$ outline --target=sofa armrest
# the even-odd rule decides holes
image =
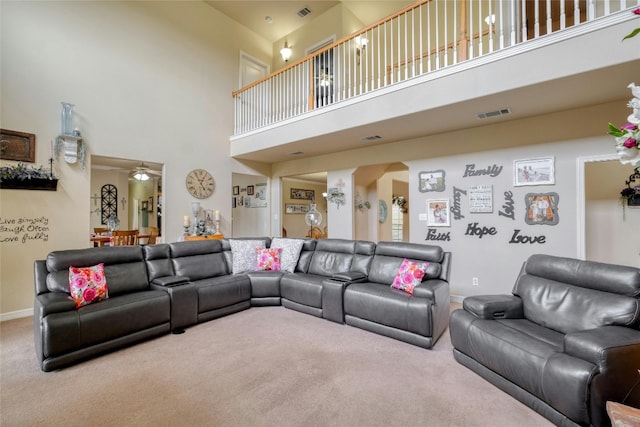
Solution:
[[[463,301],[463,309],[477,317],[483,319],[518,319],[524,317],[522,301],[519,297],[512,295],[482,295],[478,296],[467,297]]]
[[[38,311],[37,315],[41,318],[43,318],[50,314],[76,310],[75,303],[68,293],[57,292],[49,292],[35,296],[37,311]]]
[[[564,349],[565,353],[590,362],[599,366],[601,370],[605,369],[613,364],[620,364],[637,365],[637,360],[640,360],[640,331],[631,328],[620,326],[605,326],[597,328],[566,334],[564,338]]]
[[[435,303],[444,303],[441,301],[436,301],[437,289],[444,286],[448,288],[449,283],[443,280],[437,279],[430,279],[424,281],[415,287],[413,291],[413,296],[415,297],[426,298],[430,300]],[[449,300],[445,303],[449,304]]]
[[[331,280],[340,282],[353,283],[365,281],[367,279],[367,275],[361,272],[355,271],[348,271],[336,273],[332,275]]]
[[[181,285],[189,282],[190,278],[187,276],[182,276],[175,275],[171,276],[166,276],[160,277],[153,279],[152,284],[155,285],[166,287]]]

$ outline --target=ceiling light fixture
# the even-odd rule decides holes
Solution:
[[[267,24],[272,24],[273,20],[271,16],[265,16],[265,20]]]
[[[292,52],[291,48],[288,47],[288,43],[286,40],[284,46],[280,51],[280,53],[284,61],[287,62],[291,56]]]
[[[139,171],[133,175],[133,178],[139,181],[145,181],[151,178],[147,175],[145,172]]]

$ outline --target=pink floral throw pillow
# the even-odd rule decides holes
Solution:
[[[108,298],[108,292],[106,278],[104,272],[104,265],[101,263],[94,266],[83,268],[69,267],[69,279],[71,296],[74,301],[77,308],[99,301],[104,300]]]
[[[414,288],[421,283],[424,276],[429,265],[429,263],[418,263],[412,262],[405,258],[402,263],[390,287],[404,291],[411,295],[413,295]]]
[[[281,270],[280,255],[282,251],[282,248],[256,248],[257,257],[257,261],[256,270],[279,271]]]

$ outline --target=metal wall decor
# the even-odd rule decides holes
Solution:
[[[113,215],[117,218],[117,207],[118,203],[117,196],[117,189],[114,185],[108,184],[104,184],[101,189],[101,224],[107,224],[109,217]]]

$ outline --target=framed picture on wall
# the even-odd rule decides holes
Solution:
[[[559,222],[558,209],[559,195],[553,191],[549,193],[527,193],[525,196],[526,211],[525,222],[530,225],[555,225]]]
[[[285,213],[288,214],[306,214],[310,209],[310,205],[308,204],[292,204],[288,203],[286,204],[285,205]]]
[[[153,196],[150,196],[148,199],[148,207],[147,211],[150,213],[152,213],[153,212],[154,200]]]
[[[291,188],[290,191],[290,197],[291,199],[295,199],[312,200],[313,199],[315,195],[315,191],[313,190],[303,189]]]
[[[449,205],[449,199],[431,199],[427,201],[427,225],[434,227],[446,227],[450,226]]]
[[[514,186],[541,185],[551,185],[555,184],[554,169],[554,156],[549,157],[521,160],[515,160],[513,170],[514,182]]]
[[[236,208],[237,206],[237,199],[238,198],[234,197],[232,199],[232,208]]]
[[[240,187],[238,186],[233,186],[233,195],[236,196],[240,194]]]
[[[441,192],[445,190],[445,170],[435,170],[433,171],[427,171],[419,172],[419,192]]]
[[[247,195],[254,195],[254,186],[252,185],[248,185],[247,188]]]

